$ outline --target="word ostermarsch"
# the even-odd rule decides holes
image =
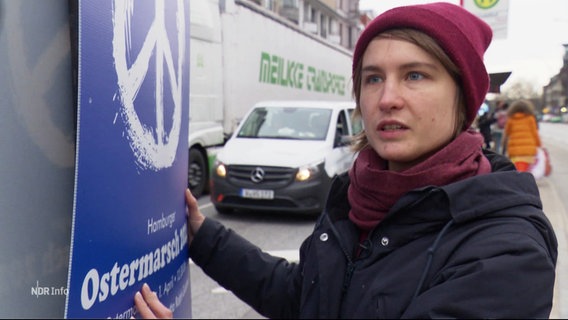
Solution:
[[[173,238],[162,246],[128,263],[125,263],[120,266],[116,261],[110,270],[101,274],[96,268],[92,268],[86,275],[83,281],[81,292],[81,305],[84,310],[88,310],[97,302],[103,302],[111,295],[115,295],[119,290],[122,291],[158,271],[174,260],[180,253],[187,244],[187,224],[184,224],[179,230],[175,230]],[[92,287],[92,292],[88,289]]]

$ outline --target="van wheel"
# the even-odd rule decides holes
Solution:
[[[205,190],[208,179],[207,168],[207,163],[205,157],[201,151],[192,147],[189,151],[188,168],[188,187],[192,193],[195,198],[197,199],[202,195]]]

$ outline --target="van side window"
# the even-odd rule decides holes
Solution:
[[[354,114],[355,109],[350,109],[349,111],[349,115],[351,122],[352,131],[352,135],[356,135],[362,131],[363,130],[363,126],[362,121],[360,115],[359,117],[355,117]]]
[[[341,110],[339,114],[336,126],[335,138],[334,141],[335,141],[334,145],[336,146],[340,146],[342,145],[341,141],[341,137],[344,136],[349,135],[348,125],[347,118],[345,111]]]

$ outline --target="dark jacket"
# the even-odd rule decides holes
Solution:
[[[409,192],[398,201],[387,216],[369,236],[357,258],[359,231],[348,218],[349,205],[347,200],[348,176],[344,175],[334,181],[326,209],[316,224],[314,231],[301,245],[299,265],[264,253],[259,248],[211,219],[206,219],[190,247],[190,256],[208,275],[266,317],[277,318],[435,318],[447,317],[468,318],[547,318],[551,312],[557,253],[557,243],[552,227],[543,213],[537,185],[531,173],[518,173],[507,159],[488,151],[486,155],[492,163],[494,173],[471,178],[442,187],[426,187]]]
[[[487,112],[485,113],[479,117],[478,121],[478,125],[479,131],[484,138],[484,142],[488,143],[493,140],[492,139],[492,132],[491,125],[497,121],[497,119],[492,115],[491,115]]]

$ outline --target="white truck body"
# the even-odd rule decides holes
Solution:
[[[348,50],[304,31],[289,21],[253,3],[242,0],[203,0],[190,2],[190,35],[190,111],[189,144],[190,148],[189,171],[189,185],[196,195],[200,195],[207,187],[211,160],[211,152],[207,153],[208,148],[222,145],[231,134],[247,111],[258,101],[298,99],[315,100],[351,100],[351,61],[352,53]]]

